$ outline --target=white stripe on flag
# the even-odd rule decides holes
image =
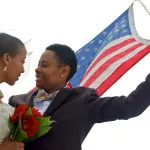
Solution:
[[[117,39],[113,41],[104,47],[95,58],[92,63],[91,63],[89,67],[93,64],[102,53],[108,49],[116,45],[122,43],[120,42],[124,42],[124,41],[129,39],[133,39],[133,36],[129,35],[122,37],[119,39]]]
[[[123,63],[134,56],[139,52],[143,50],[143,49],[147,47],[146,45],[142,45],[142,46],[138,48],[134,51],[130,53],[124,57],[113,63],[96,79],[95,80],[95,81],[88,87],[97,89],[111,74],[113,74],[114,71]]]
[[[97,69],[101,66],[107,61],[111,58],[120,53],[125,51],[131,47],[137,44],[138,44],[138,42],[134,42],[132,43],[131,43],[122,48],[121,48],[118,50],[108,55],[98,62],[94,68],[92,68],[92,69],[87,75],[81,83],[80,86],[82,86],[87,82],[85,81],[89,80],[89,78],[93,75],[96,70],[97,72]]]

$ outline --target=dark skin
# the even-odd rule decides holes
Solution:
[[[14,57],[11,57],[10,55],[6,53],[2,56],[0,58],[0,83],[4,82],[10,85],[14,85],[17,80],[18,80],[20,75],[24,72],[24,68],[23,66],[26,56],[26,51],[25,47],[19,46],[21,47],[17,47],[20,49],[18,54]],[[0,150],[24,150],[24,143],[20,142],[12,141],[11,139],[7,138],[0,144]],[[7,67],[6,71],[4,71],[4,68]],[[0,98],[0,103],[2,103],[2,101]]]
[[[8,138],[7,138],[2,142],[4,143],[0,144],[0,150],[24,150],[24,143],[12,141]]]
[[[67,82],[68,81],[66,81],[69,74],[70,68],[70,67],[61,63],[58,58],[55,54],[55,52],[48,50],[46,50],[41,56],[38,66],[35,71],[36,73],[36,86],[40,88],[45,90],[46,92],[50,94],[60,89],[65,87]]]
[[[20,76],[24,71],[24,67],[23,65],[25,61],[27,51],[26,53],[26,51],[25,47],[20,46],[19,48],[18,46],[19,52],[16,56],[12,57],[8,54],[6,53],[2,56],[0,58],[0,83],[4,82],[10,85],[14,85],[17,80],[18,80]],[[6,71],[4,71],[4,68],[7,67]],[[0,103],[2,103],[1,97],[0,99]]]
[[[35,71],[36,71],[36,83],[37,87],[44,89],[49,93],[52,93],[60,89],[60,88],[64,88],[66,86],[66,82],[70,69],[70,67],[61,63],[60,63],[58,59],[53,51],[48,51],[46,50],[42,55],[40,59],[39,64]],[[0,143],[0,150],[23,150],[24,148],[24,144],[22,143],[12,141],[9,139],[5,139],[1,145]]]
[[[20,46],[19,48],[18,46],[19,52],[16,56],[12,57],[8,54],[6,53],[2,56],[0,58],[0,83],[4,82],[10,85],[14,85],[15,83],[19,78],[22,72],[23,74],[24,70],[24,66],[23,65],[25,61],[27,51],[26,53],[26,51],[25,47]],[[5,72],[4,69],[6,66],[7,68],[7,69]]]

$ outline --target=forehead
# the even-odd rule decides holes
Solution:
[[[27,52],[25,47],[20,47],[19,49],[19,53],[15,56],[18,58],[25,59],[26,57]]]
[[[40,61],[45,61],[49,62],[52,61],[56,61],[56,57],[54,52],[49,50],[46,50],[46,52],[45,50],[41,56]]]

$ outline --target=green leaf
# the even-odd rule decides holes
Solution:
[[[48,116],[50,117],[43,117],[45,118],[39,117],[35,118],[38,120],[39,124],[39,126],[46,126],[50,125],[55,122],[57,121],[51,120],[49,119],[52,117]]]
[[[10,138],[15,132],[15,130],[17,126],[17,124],[14,124],[12,123],[10,118],[11,118],[9,115],[8,126],[10,130]]]
[[[48,132],[52,127],[48,126],[44,126],[46,127],[39,128],[36,134],[36,137],[40,137]]]
[[[27,133],[23,130],[19,130],[18,134],[15,140],[19,142],[23,142],[24,140],[28,138]]]
[[[55,122],[56,122],[58,121],[50,120],[49,122],[49,126],[50,125]]]
[[[27,116],[31,116],[32,114],[32,112],[31,107],[29,107],[26,113]]]
[[[15,140],[18,134],[19,130],[19,126],[17,125],[12,134],[12,140]]]
[[[10,118],[12,117],[9,116],[8,126],[11,131],[13,128],[13,124],[11,123],[11,119]]]
[[[36,137],[39,137],[47,133],[52,127],[50,127],[51,124],[57,121],[50,120],[50,118],[52,117],[48,116],[50,117],[43,117],[45,118],[40,117],[36,117],[37,121],[38,119],[39,125],[38,130],[36,134]]]
[[[46,117],[42,118],[43,117],[37,117],[36,119],[38,120],[39,124],[39,126],[45,127],[43,126],[48,126],[50,121],[50,117]]]
[[[19,118],[18,127],[21,131],[22,127],[21,116]]]

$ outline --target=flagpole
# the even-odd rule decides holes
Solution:
[[[150,15],[150,11],[147,7],[142,0],[135,0],[131,3],[135,3],[135,1],[139,1],[141,5],[142,5],[149,15]]]

